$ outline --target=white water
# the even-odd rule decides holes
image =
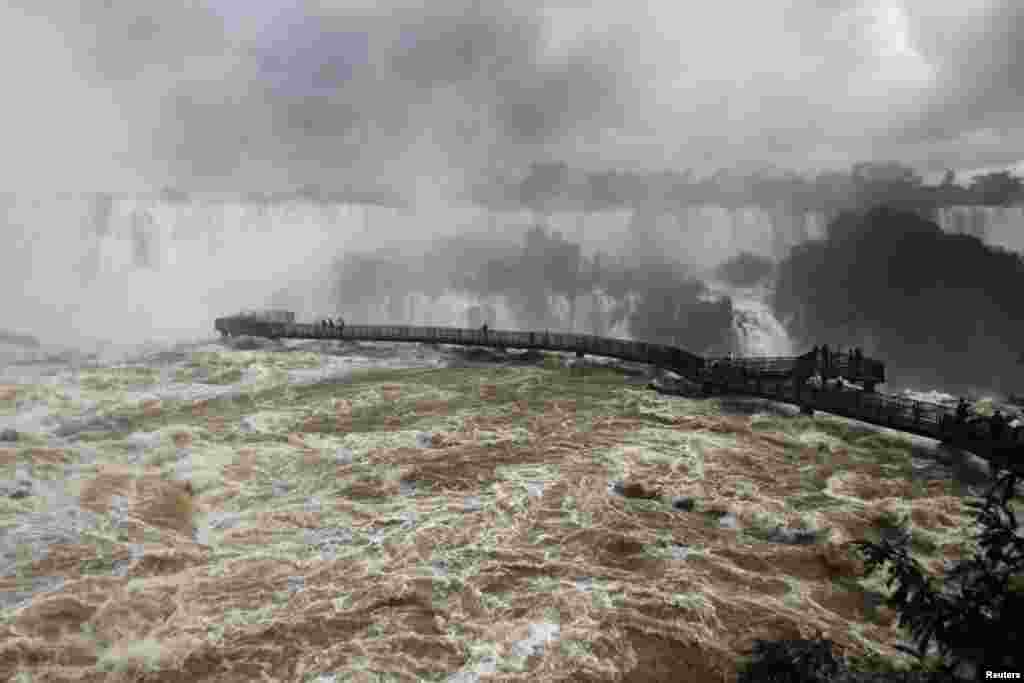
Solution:
[[[539,217],[528,211],[492,212],[476,207],[430,207],[414,211],[367,205],[328,205],[299,201],[271,204],[193,200],[185,202],[89,197],[36,199],[0,196],[2,243],[0,250],[0,285],[3,289],[3,328],[35,334],[45,341],[78,344],[91,339],[114,339],[128,343],[147,340],[192,339],[209,335],[214,318],[237,310],[271,304],[287,306],[308,321],[331,313],[330,266],[344,251],[393,246],[412,252],[436,236],[473,232],[520,243],[524,232],[538,220],[579,243],[588,257],[599,249],[633,265],[668,259],[706,271],[743,250],[778,259],[794,244],[824,236],[825,215],[813,213],[797,215],[751,208],[734,210],[709,206],[664,213],[658,210],[556,213]],[[460,325],[488,319],[495,327],[517,327],[509,303],[499,299],[479,301],[451,291],[434,300],[418,294],[396,302],[381,302],[370,312],[378,320]],[[1024,251],[1024,208],[959,207],[938,212],[937,221],[948,231],[975,234],[990,242]],[[738,349],[740,353],[783,354],[791,352],[789,337],[764,302],[764,292],[720,292],[734,296]],[[610,321],[617,303],[599,293],[578,298],[574,320],[566,299],[551,296],[552,328],[629,337],[628,323]]]
[[[752,207],[733,209],[716,206],[693,206],[678,211],[630,210],[595,213],[563,212],[550,214],[545,221],[568,238],[583,245],[585,254],[590,255],[599,249],[609,253],[621,254],[634,262],[666,259],[702,268],[715,265],[745,251],[776,260],[782,258],[792,246],[810,239],[820,239],[825,236],[826,218],[824,213],[810,212],[794,215],[784,210],[770,211]]]
[[[1024,253],[1024,205],[1007,207],[983,207],[975,206],[949,207],[936,212],[935,220],[945,232],[971,235],[977,237],[987,244],[1000,247],[1020,253]]]
[[[269,204],[193,200],[182,202],[97,197],[37,198],[7,195],[1,198],[4,248],[0,249],[0,286],[4,290],[2,327],[32,333],[49,342],[83,345],[91,340],[112,339],[127,343],[208,336],[214,318],[240,309],[270,304],[286,304],[307,320],[331,312],[330,266],[345,251],[382,247],[417,248],[414,243],[463,232],[478,232],[518,243],[537,218],[530,212],[491,212],[475,207],[433,207],[415,211],[363,205],[324,205],[303,201]],[[671,216],[625,212],[558,214],[542,219],[570,239],[580,237],[587,254],[602,249],[636,264],[657,255],[708,266],[745,248],[764,251],[792,241],[793,230],[759,218],[756,213],[702,207]],[[555,301],[555,325],[628,336],[628,328],[605,320],[613,305],[599,297],[581,297],[574,325],[569,319],[568,302]],[[481,302],[459,302],[454,294],[443,300],[415,302],[409,318],[456,324],[468,319],[468,309]],[[513,322],[506,305],[495,302],[495,325]]]
[[[710,297],[730,296],[733,306],[733,329],[735,340],[735,352],[742,356],[784,356],[795,355],[798,351],[785,327],[775,314],[767,302],[771,290],[766,286],[742,288],[729,285],[719,281],[707,280]]]
[[[734,330],[736,334],[739,355],[747,356],[785,356],[796,355],[794,344],[788,333],[769,306],[762,300],[739,296],[733,298],[734,314]]]

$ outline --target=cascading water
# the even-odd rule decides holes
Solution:
[[[739,296],[733,298],[734,316],[733,326],[740,354],[746,356],[789,356],[795,354],[794,344],[785,328],[777,318],[768,304],[761,300]]]
[[[701,266],[718,263],[744,251],[776,260],[784,256],[791,247],[810,239],[821,239],[825,234],[827,215],[821,212],[794,212],[781,207],[769,210],[756,207],[728,208],[708,205],[669,210],[654,208],[587,213],[571,212],[554,212],[543,217],[546,224],[582,245],[584,254],[591,255],[597,250],[619,254],[633,261],[649,261],[652,257]]]
[[[661,211],[558,212],[539,216],[528,211],[491,211],[478,207],[435,207],[413,210],[354,204],[323,204],[301,200],[273,203],[203,200],[132,199],[95,196],[40,199],[6,196],[4,232],[13,248],[0,252],[8,325],[50,339],[127,337],[139,339],[208,334],[212,318],[234,310],[263,305],[283,296],[302,318],[312,319],[332,312],[331,264],[343,251],[366,251],[383,245],[407,243],[411,238],[474,232],[516,240],[538,220],[581,245],[585,257],[601,250],[616,258],[643,261],[635,251],[637,244],[667,259],[707,268],[745,251],[777,259],[796,243],[824,235],[824,214],[709,206]],[[423,296],[414,303],[391,301],[377,320],[398,316],[433,324],[469,324],[473,307],[493,306],[493,312],[481,310],[472,317],[493,319],[493,325],[517,328],[515,302],[459,300],[460,294],[450,293],[436,300]],[[583,292],[572,307],[564,297],[550,296],[550,328],[629,337],[628,320],[632,307],[603,295]],[[1024,252],[1024,207],[954,207],[936,212],[936,219],[946,231],[975,233],[989,242]],[[791,343],[760,295],[733,291],[739,352],[785,354]]]
[[[535,329],[522,323],[513,306],[504,296],[481,297],[466,293],[450,291],[436,297],[415,293],[401,295],[397,300],[382,299],[360,308],[358,318],[398,324],[453,326],[474,328],[486,322],[494,329]],[[767,290],[753,288],[741,289],[718,283],[711,283],[709,299],[729,295],[733,302],[733,330],[737,352],[742,355],[763,356],[782,356],[795,354],[793,341],[766,301]],[[572,306],[564,295],[548,295],[550,332],[573,332],[628,339],[632,338],[629,322],[630,315],[637,309],[638,297],[633,293],[621,301],[599,291],[581,294],[577,299],[574,325],[571,319]]]
[[[709,280],[707,284],[710,299],[726,296],[730,297],[733,305],[733,330],[736,353],[743,356],[787,356],[796,354],[795,345],[785,326],[777,317],[767,301],[770,294],[770,287],[764,286],[740,288],[719,281]]]
[[[993,246],[999,246],[1020,253],[1024,253],[1024,205],[1004,207],[976,206],[959,206],[942,208],[934,212],[934,219],[945,232],[972,235]]]

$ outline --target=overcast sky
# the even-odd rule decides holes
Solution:
[[[456,190],[486,172],[535,160],[561,159],[578,166],[698,170],[772,165],[799,170],[846,167],[856,160],[895,159],[926,169],[1000,167],[1024,161],[1024,4],[1018,0],[654,0],[643,1],[433,0],[426,2],[316,2],[259,0],[9,0],[0,10],[0,78],[6,90],[0,115],[0,184],[16,191],[135,191],[173,185],[192,190],[261,190],[350,181],[400,187],[424,196]]]

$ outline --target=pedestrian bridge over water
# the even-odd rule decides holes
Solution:
[[[799,405],[806,414],[818,410],[944,441],[988,460],[992,464],[1024,475],[1024,443],[1019,432],[994,438],[988,422],[958,423],[954,410],[943,405],[876,392],[874,387],[885,382],[885,364],[877,360],[832,353],[828,357],[812,352],[792,357],[704,358],[674,346],[580,334],[394,325],[346,325],[342,328],[294,322],[294,314],[286,313],[274,319],[252,316],[233,316],[216,319],[215,327],[222,335],[360,341],[411,342],[557,351],[609,357],[649,364],[671,371],[701,385],[706,393],[725,392],[757,396]],[[841,378],[860,387],[854,388],[828,388],[829,381]],[[826,380],[822,386],[814,386],[813,377]]]

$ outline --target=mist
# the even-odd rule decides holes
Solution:
[[[1024,366],[1020,362],[1020,342],[1024,337],[1024,306],[1018,294],[1024,286],[1024,261],[1020,254],[984,245],[976,236],[944,233],[937,224],[915,214],[884,208],[844,214],[829,225],[828,239],[797,246],[780,265],[773,303],[778,314],[788,323],[789,332],[806,344],[861,345],[867,354],[887,360],[890,385],[918,389],[929,387],[976,394],[992,390],[1003,395],[1019,393],[1024,377]]]
[[[718,354],[737,349],[738,342],[733,332],[733,308],[729,297],[716,295],[697,277],[695,268],[639,250],[614,254],[598,251],[588,255],[580,244],[547,226],[536,223],[523,232],[520,245],[493,236],[457,237],[438,241],[439,248],[427,254],[419,266],[387,250],[348,254],[337,265],[332,309],[359,319],[374,319],[389,323],[456,324],[477,327],[485,323],[493,327],[585,333],[642,339]]]
[[[858,200],[835,176],[859,163],[897,159],[922,173],[1006,167],[1024,159],[1019,50],[1024,10],[1012,0],[925,3],[914,0],[842,0],[824,5],[789,1],[694,3],[653,0],[640,6],[601,1],[583,4],[490,1],[241,3],[237,0],[182,2],[87,0],[75,3],[15,0],[0,8],[0,39],[15,57],[0,64],[6,91],[2,122],[0,274],[6,331],[63,344],[189,338],[208,334],[213,317],[264,305],[288,306],[310,319],[345,309],[357,317],[475,323],[489,319],[517,326],[566,326],[675,339],[683,319],[704,320],[687,349],[720,347],[728,300],[712,301],[697,279],[745,251],[749,261],[716,274],[738,285],[764,281],[766,265],[821,232],[832,208]],[[526,235],[538,224],[548,231],[542,246],[587,273],[602,252],[621,274],[602,283],[543,279],[543,258],[522,256]],[[654,293],[676,288],[682,293],[672,306]],[[398,302],[409,292],[418,297],[419,313]],[[834,190],[822,207],[813,202],[826,186]]]
[[[421,201],[460,194],[483,174],[501,173],[537,160],[560,159],[580,168],[691,168],[700,173],[743,167],[840,168],[881,156],[931,168],[970,168],[1020,161],[1022,155],[1020,41],[1024,10],[1015,0],[936,1],[844,0],[823,5],[787,1],[698,3],[651,0],[638,8],[604,0],[583,4],[490,1],[241,3],[236,0],[189,2],[89,0],[75,3],[15,1],[0,10],[0,39],[18,59],[4,61],[5,105],[3,184],[19,191],[146,191],[169,186],[212,191],[274,191],[306,185],[384,185]]]

